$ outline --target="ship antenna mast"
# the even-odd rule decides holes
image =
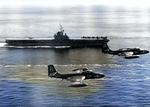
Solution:
[[[62,31],[60,32],[64,32],[63,27],[61,24],[59,29]]]

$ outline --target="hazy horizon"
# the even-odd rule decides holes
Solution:
[[[8,6],[15,7],[20,6],[18,7],[23,6],[54,6],[54,7],[67,5],[71,6],[80,5],[90,6],[91,5],[98,5],[113,6],[118,6],[133,7],[137,7],[141,8],[141,7],[143,8],[150,7],[150,1],[146,0],[127,0],[125,1],[121,0],[123,1],[119,0],[98,0],[100,1],[94,0],[63,0],[63,2],[60,0],[49,0],[51,1],[47,0],[12,0],[14,1],[10,0],[4,0],[6,1],[0,0],[0,7]]]

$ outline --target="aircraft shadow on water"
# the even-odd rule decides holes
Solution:
[[[48,65],[48,76],[51,77],[60,78],[62,79],[59,83],[63,80],[66,79],[66,80],[71,82],[73,84],[69,86],[72,87],[80,87],[87,86],[87,85],[86,83],[82,83],[83,80],[88,79],[95,79],[105,77],[103,74],[95,73],[90,70],[88,70],[87,68],[77,69],[72,70],[76,73],[62,74],[58,73],[53,65]]]
[[[106,44],[108,43],[104,43],[102,46],[102,53],[111,54],[113,55],[124,56],[124,58],[129,59],[135,58],[139,58],[138,54],[139,55],[145,54],[149,53],[149,51],[140,49],[141,48],[124,48],[116,50],[113,50],[109,49],[108,45]]]

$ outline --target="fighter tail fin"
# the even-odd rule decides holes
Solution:
[[[108,46],[107,43],[103,43],[102,46],[102,53],[109,53],[111,51]]]
[[[53,65],[48,65],[48,76],[51,77],[58,77],[59,73],[58,73]]]

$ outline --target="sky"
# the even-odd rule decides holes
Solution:
[[[150,5],[150,0],[0,0],[0,6],[31,6],[35,5],[36,6],[52,6],[67,5],[102,5],[117,6],[128,6],[133,7],[131,6],[136,7],[149,7]]]

